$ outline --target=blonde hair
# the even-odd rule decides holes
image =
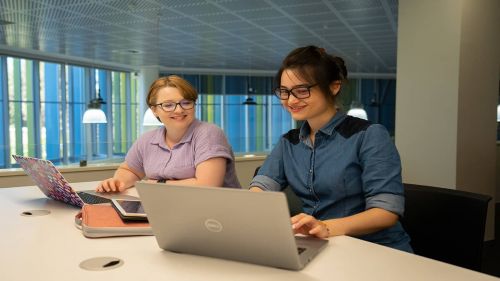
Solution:
[[[182,78],[176,75],[169,75],[171,76],[161,77],[155,80],[151,85],[148,92],[146,99],[148,106],[152,106],[152,105],[156,104],[157,94],[159,90],[165,87],[171,87],[179,89],[184,99],[194,101],[196,102],[198,95],[196,90],[189,82]]]

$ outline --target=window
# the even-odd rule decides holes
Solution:
[[[81,160],[88,160],[108,162],[113,161],[121,162],[133,142],[137,139],[140,130],[138,98],[144,98],[143,93],[138,97],[136,76],[129,72],[103,69],[5,56],[0,56],[0,168],[16,167],[11,154],[39,157],[50,160],[57,164],[77,163]],[[199,96],[196,108],[196,117],[201,120],[216,124],[223,129],[235,153],[241,154],[265,152],[270,152],[282,135],[297,125],[272,92],[273,86],[273,76],[212,75],[185,74],[181,76],[187,80],[198,90]],[[395,80],[387,79],[363,79],[359,83],[354,79],[344,86],[339,101],[339,106],[344,110],[348,110],[355,96],[359,97],[370,121],[383,124],[394,136]],[[106,102],[102,107],[107,116],[108,124],[82,124],[82,117],[90,100],[98,95]],[[250,105],[244,104],[249,98],[254,102]],[[163,72],[161,76],[169,75]]]
[[[191,83],[198,91],[199,95],[196,109],[197,119],[216,124],[223,129],[235,153],[243,154],[250,153],[269,152],[277,142],[280,136],[294,127],[295,123],[272,92],[272,77],[257,77],[222,75],[180,75]],[[246,105],[242,104],[250,97],[256,102],[252,105]],[[170,74],[160,74],[165,76]]]
[[[187,75],[177,74],[190,82],[198,91],[199,95],[196,110],[197,118],[204,121],[214,123],[223,129],[235,153],[254,153],[271,151],[282,135],[297,125],[286,110],[282,108],[280,101],[272,94],[273,84],[273,76],[260,77],[229,75],[203,75],[191,74]],[[383,124],[388,130],[393,137],[395,125],[394,121],[395,115],[395,79],[361,79],[360,84],[356,78],[351,80],[342,89],[338,102],[341,109],[347,112],[356,96],[360,97],[358,104],[362,105],[367,112],[370,122]],[[242,104],[250,97],[255,101],[255,105],[246,105]],[[163,73],[159,76],[167,76],[171,73]]]
[[[49,62],[12,57],[0,56],[0,131],[2,135],[0,139],[0,168],[16,166],[10,154],[38,157],[50,160],[57,164],[65,164],[87,160],[108,159],[123,156],[138,135],[138,107],[136,89],[136,81],[131,73]],[[106,102],[103,109],[108,117],[108,124],[82,124],[82,117],[91,98],[95,98],[99,94]]]

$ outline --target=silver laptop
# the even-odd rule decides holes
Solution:
[[[310,237],[294,236],[292,230],[287,202],[284,194],[280,192],[254,192],[224,188],[192,187],[140,182],[136,184],[139,195],[160,248],[170,251],[220,258],[300,271],[322,249],[327,245],[327,240]]]
[[[75,191],[53,164],[51,161],[31,157],[27,157],[16,155],[11,155],[15,160],[33,180],[42,192],[48,197],[74,206],[81,207],[85,204],[93,204],[110,203],[112,199],[133,199],[137,200],[139,198],[136,197],[114,193],[98,193],[93,190],[79,191]]]

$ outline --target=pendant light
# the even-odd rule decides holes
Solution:
[[[163,125],[153,113],[150,107],[145,112],[143,118],[143,126],[159,126]]]
[[[106,116],[104,112],[101,108],[101,105],[106,103],[100,96],[100,91],[98,91],[97,97],[91,100],[89,104],[88,103],[88,108],[85,112],[83,116],[82,123],[107,123],[107,121]]]
[[[347,114],[348,115],[362,119],[367,120],[368,120],[367,112],[366,112],[361,103],[361,78],[358,78],[357,82],[358,86],[356,90],[357,94],[356,95],[356,99],[352,101],[351,106]]]

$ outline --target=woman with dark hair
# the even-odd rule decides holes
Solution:
[[[241,188],[236,175],[233,152],[222,130],[215,125],[200,121],[195,118],[195,106],[198,95],[195,88],[187,81],[178,76],[172,75],[156,79],[150,87],[146,100],[153,113],[164,125],[157,129],[143,134],[132,146],[126,155],[125,162],[120,165],[113,177],[100,182],[96,190],[100,192],[119,192],[131,187],[138,181],[144,179],[156,182],[183,185],[191,185]]]
[[[404,192],[401,176],[401,165],[398,152],[386,129],[381,125],[346,115],[338,110],[336,100],[347,78],[347,70],[342,59],[326,53],[324,49],[312,45],[293,50],[284,60],[275,78],[277,86],[275,93],[285,109],[289,111],[293,119],[304,121],[300,129],[294,129],[283,135],[250,184],[250,191],[279,191],[289,186],[303,203],[303,212],[291,218],[293,228],[296,233],[315,236],[323,238],[340,235],[350,235],[372,242],[411,252],[410,240],[398,220],[404,210]]]

